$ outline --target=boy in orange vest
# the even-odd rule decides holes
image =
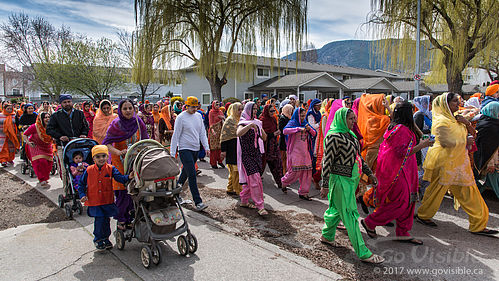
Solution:
[[[108,240],[111,233],[110,222],[110,217],[117,215],[117,207],[114,202],[115,202],[112,184],[112,179],[124,184],[129,180],[129,176],[121,174],[117,168],[107,163],[108,159],[108,148],[104,145],[95,145],[91,151],[94,164],[88,167],[80,179],[78,190],[80,199],[88,208],[87,213],[90,217],[94,217],[94,243],[97,249],[113,249],[113,244]]]

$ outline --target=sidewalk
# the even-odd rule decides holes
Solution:
[[[199,248],[194,256],[182,257],[178,253],[175,241],[168,241],[162,245],[163,261],[159,266],[146,269],[141,264],[139,253],[141,244],[135,241],[127,243],[123,252],[115,249],[109,252],[96,252],[92,242],[93,220],[85,215],[79,216],[75,213],[75,221],[50,224],[41,224],[22,226],[0,232],[0,271],[6,280],[30,280],[46,278],[48,280],[115,279],[128,280],[248,280],[337,280],[343,278],[335,273],[314,265],[311,261],[282,250],[272,244],[256,239],[245,240],[226,233],[225,226],[200,214],[185,209],[192,232],[198,237]],[[47,190],[36,188],[53,202],[57,202],[57,197],[62,191],[62,184],[58,176],[52,176],[50,180],[51,188]],[[36,186],[37,180],[21,174],[19,166],[4,168],[25,181],[32,186]],[[221,178],[217,185],[223,183]]]

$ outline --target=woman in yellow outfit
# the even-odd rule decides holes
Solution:
[[[444,93],[436,98],[432,103],[433,111],[432,134],[436,137],[434,146],[429,149],[424,164],[424,180],[430,181],[430,185],[425,192],[421,206],[418,210],[416,218],[419,222],[428,226],[437,226],[431,219],[438,210],[445,194],[449,190],[469,216],[469,231],[475,234],[494,235],[498,231],[486,229],[489,214],[488,209],[476,185],[466,149],[467,143],[472,141],[472,137],[468,138],[468,132],[471,128],[470,122],[460,115],[452,115],[459,110],[458,94]]]

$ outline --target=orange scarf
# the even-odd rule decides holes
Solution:
[[[163,119],[168,128],[168,130],[172,130],[172,126],[170,122],[171,118],[170,111],[170,105],[169,105],[162,107],[160,114],[160,119]]]
[[[99,110],[98,108],[95,117],[93,121],[93,139],[97,141],[100,145],[104,139],[106,135],[107,130],[113,120],[119,116],[115,113],[111,113],[111,115],[105,115],[100,109],[101,106],[102,108],[103,103],[107,103],[111,106],[111,102],[108,100],[102,100],[99,105]]]
[[[382,137],[391,121],[389,116],[385,115],[385,109],[383,105],[383,101],[385,98],[385,94],[363,94],[360,100],[359,105],[358,124],[360,131],[364,138],[363,154],[364,158],[367,150],[370,146],[374,144]]]
[[[12,117],[16,114],[12,113],[7,113],[5,109],[5,108],[12,105],[8,104],[4,104],[3,114],[7,117],[6,118],[3,125],[3,129],[4,133],[9,140],[13,143],[16,149],[18,149],[20,145],[19,140],[17,137],[17,129],[13,122],[13,121]]]
[[[43,126],[42,117],[41,119],[42,114],[39,114],[36,120],[35,126],[36,126],[37,133],[40,139],[46,143],[51,143],[52,141],[52,137],[49,136],[46,132],[46,128],[47,127]]]
[[[154,118],[154,123],[158,123],[161,118],[160,112],[155,112],[153,109],[152,114]]]

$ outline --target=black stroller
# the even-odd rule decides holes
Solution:
[[[73,155],[76,151],[83,153],[83,161],[90,165],[94,163],[92,158],[91,149],[99,143],[93,139],[85,138],[77,138],[70,141],[64,148],[63,153],[64,157],[63,158],[61,168],[66,170],[66,181],[68,185],[64,187],[64,194],[60,194],[58,197],[58,204],[60,208],[64,208],[67,217],[71,219],[75,210],[80,216],[83,212],[83,207],[79,199],[78,191],[77,190],[73,183],[73,177],[71,173],[70,166],[73,160]],[[60,173],[60,174],[62,178],[62,173]]]
[[[20,159],[24,161],[21,164],[21,174],[25,174],[29,173],[29,177],[33,178],[36,176],[30,160],[29,159],[26,153],[26,147],[27,145],[24,141],[23,143],[20,150]],[[54,175],[57,171],[57,165],[56,158],[54,155],[52,164],[53,162],[51,173],[51,175]]]
[[[180,203],[179,198],[181,187],[177,188],[176,182],[179,171],[177,161],[171,156],[166,148],[154,140],[144,140],[135,144],[128,149],[124,163],[125,175],[133,171],[133,178],[127,185],[128,191],[131,195],[134,202],[135,212],[131,228],[126,230],[118,229],[115,233],[117,249],[123,250],[127,239],[130,243],[133,237],[144,244],[140,253],[141,260],[144,267],[148,268],[153,264],[158,265],[161,261],[162,254],[159,242],[177,237],[177,246],[180,254],[185,255],[197,252],[198,244],[196,237],[191,233]],[[181,220],[181,225],[176,227]]]

